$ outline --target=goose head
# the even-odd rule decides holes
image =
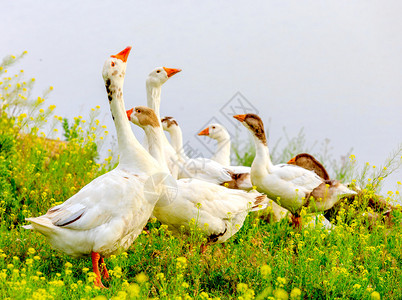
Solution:
[[[164,131],[170,132],[173,129],[178,126],[178,124],[176,120],[172,117],[171,117],[168,116],[161,119],[161,123]]]
[[[131,50],[131,45],[122,50],[122,51],[115,55],[111,55],[109,59],[108,58],[104,64],[102,74],[104,80],[107,88],[112,84],[123,84],[126,68],[126,64],[128,56]],[[110,101],[110,95],[108,95],[109,99]]]
[[[262,144],[267,145],[265,132],[263,123],[261,119],[258,115],[249,113],[250,114],[234,115],[233,117],[242,123],[254,136],[260,140]]]
[[[130,121],[136,125],[139,126],[144,129],[148,126],[153,127],[155,128],[160,126],[159,123],[158,119],[153,109],[143,106],[138,106],[132,109],[128,110],[127,111],[127,116]]]
[[[224,126],[223,126],[219,124],[212,124],[197,134],[200,136],[205,135],[203,136],[208,136],[211,138],[219,141],[224,140],[230,139],[229,133],[227,131]]]
[[[164,67],[158,67],[153,70],[148,76],[146,82],[147,86],[154,87],[159,87],[163,85],[169,78],[181,71],[181,69],[168,68]]]

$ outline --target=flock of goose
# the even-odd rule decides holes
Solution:
[[[171,117],[159,118],[161,87],[169,78],[182,70],[162,67],[152,71],[146,80],[147,106],[139,106],[126,111],[123,98],[123,86],[127,60],[131,46],[106,60],[102,71],[112,116],[116,129],[119,152],[119,164],[115,169],[95,179],[62,204],[49,209],[45,215],[27,219],[31,224],[23,227],[37,231],[45,236],[52,247],[74,257],[91,255],[96,286],[103,287],[102,278],[109,278],[103,259],[128,248],[142,231],[151,215],[170,228],[173,234],[180,234],[191,226],[194,219],[207,236],[209,243],[221,243],[232,237],[241,227],[249,211],[263,209],[270,205],[279,210],[288,210],[294,215],[293,222],[300,226],[300,212],[303,206],[314,212],[324,211],[332,207],[342,196],[357,194],[341,183],[321,177],[314,172],[291,163],[275,165],[271,162],[262,120],[255,113],[233,116],[253,134],[257,154],[251,167],[230,166],[230,137],[221,125],[213,124],[199,133],[218,140],[218,150],[211,160],[189,158],[182,150],[182,133],[176,120]],[[145,147],[141,145],[134,135],[129,121],[141,127],[146,133]],[[170,133],[170,143],[162,130]]]

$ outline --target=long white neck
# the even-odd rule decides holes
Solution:
[[[163,149],[163,138],[162,136],[164,135],[163,131],[160,126],[156,127],[154,127],[149,125],[144,127],[144,130],[147,138],[149,150],[149,152],[156,160],[164,170],[165,172],[170,173],[165,156]]]
[[[148,107],[153,109],[158,119],[159,124],[161,129],[162,127],[160,116],[160,111],[161,85],[154,86],[149,80],[146,81],[147,99],[147,103]],[[178,165],[176,152],[169,142],[166,136],[163,133],[161,139],[162,140],[163,150],[166,159],[168,163],[169,168],[173,177],[177,179],[178,170],[179,166]],[[150,152],[149,143],[148,145],[148,149]]]
[[[178,126],[172,126],[168,131],[170,135],[172,147],[177,151],[181,150],[183,146],[182,133],[181,128]]]
[[[158,119],[161,126],[160,116],[160,112],[161,86],[154,86],[148,82],[146,83],[147,97],[147,106],[152,109],[153,109]]]
[[[231,145],[230,136],[222,138],[216,139],[217,141],[217,148],[215,153],[212,157],[211,159],[215,161],[216,161],[224,166],[230,166],[230,159]]]
[[[163,86],[157,86],[153,85],[148,81],[146,82],[147,98],[147,105],[148,107],[153,109],[158,119],[159,125],[162,126],[160,118],[160,112],[161,92],[161,87]],[[163,144],[167,147],[171,147],[171,146],[165,135],[163,133],[162,140]]]
[[[273,170],[273,165],[270,156],[268,147],[257,137],[253,135],[253,136],[255,143],[256,151],[256,155],[252,164],[252,171],[255,171],[264,174],[269,173]]]
[[[131,129],[129,121],[127,117],[122,91],[123,85],[123,80],[118,80],[115,82],[108,80],[106,84],[107,89],[110,96],[109,100],[110,108],[115,125],[117,136],[119,155],[119,167],[149,174],[154,173],[158,167],[157,163],[141,145],[135,137]]]
[[[183,144],[182,131],[180,127],[178,126],[172,126],[169,132],[171,140],[171,144],[174,149],[181,159],[187,160],[188,158],[186,154],[184,153]]]

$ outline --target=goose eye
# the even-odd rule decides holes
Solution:
[[[112,61],[111,64],[112,68],[113,67],[115,66],[115,62]]]
[[[136,112],[139,113],[141,112],[140,109],[137,109]]]
[[[160,73],[162,71],[158,70],[157,69],[157,73]]]
[[[212,126],[212,129],[215,129],[215,126]]]

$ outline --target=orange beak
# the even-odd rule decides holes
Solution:
[[[169,78],[179,72],[181,72],[181,69],[176,69],[163,67],[164,70],[166,71],[167,75]]]
[[[131,109],[126,111],[128,119],[130,120],[131,116],[132,112],[133,114],[134,108]]]
[[[247,115],[245,114],[241,114],[243,115],[234,115],[233,117],[241,122],[245,122],[244,121]]]
[[[119,53],[115,55],[111,55],[111,57],[117,58],[123,61],[124,62],[126,62],[129,54],[132,48],[133,47],[129,46],[127,47]]]
[[[296,162],[296,161],[295,157],[291,159],[286,163],[289,164],[295,164]]]
[[[197,134],[200,136],[204,135],[207,136],[209,135],[209,127],[206,128]]]

